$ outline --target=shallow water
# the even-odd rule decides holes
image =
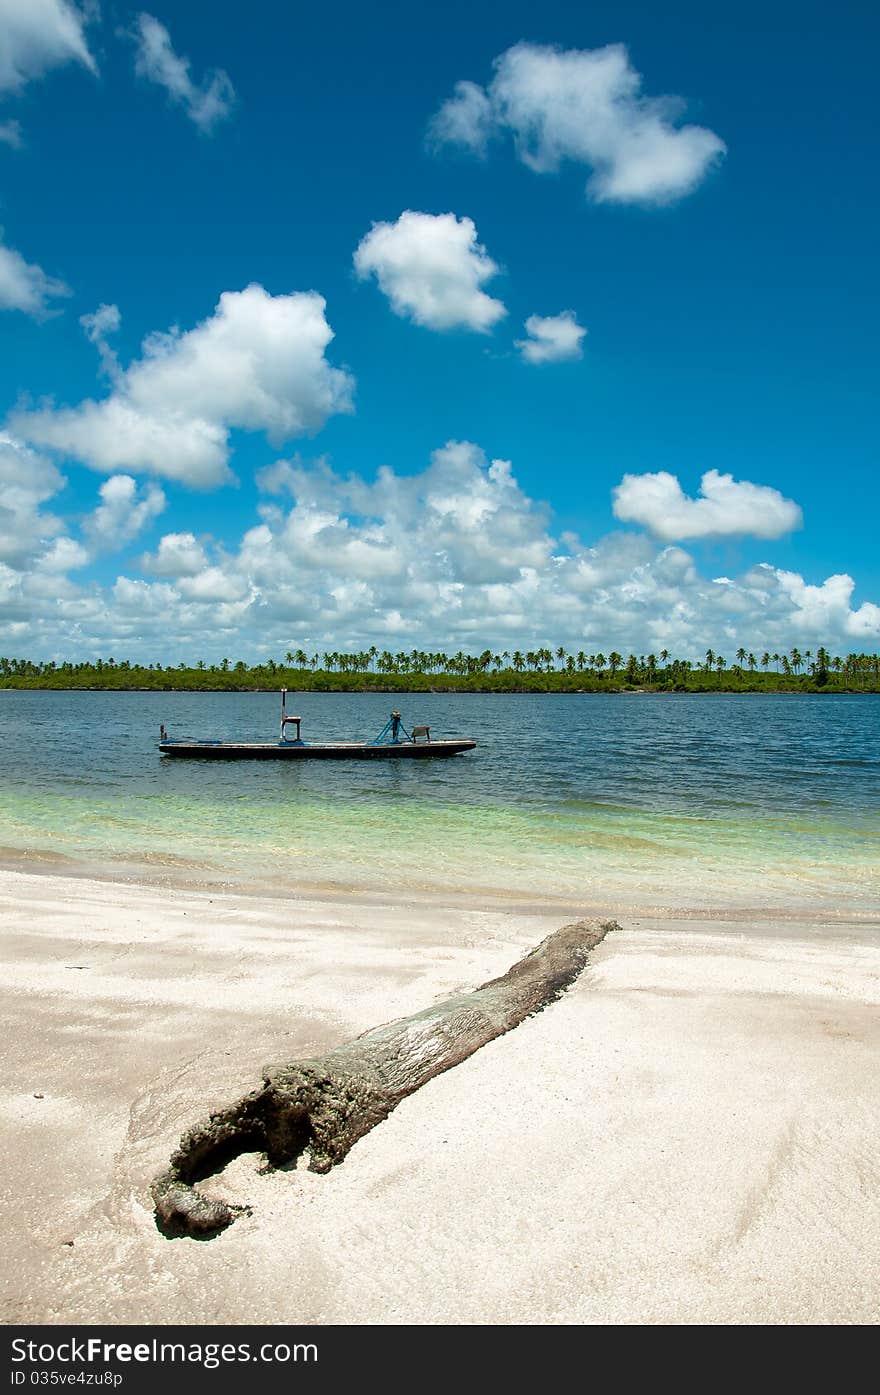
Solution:
[[[871,696],[751,695],[398,695],[405,724],[429,722],[434,736],[472,735],[480,744],[473,754],[437,762],[194,763],[161,758],[155,745],[162,720],[173,736],[275,740],[280,703],[276,694],[0,692],[0,856],[47,856],[57,865],[121,868],[285,886],[333,885],[357,889],[416,888],[678,907],[800,907],[876,911],[880,902],[879,699]],[[380,731],[396,699],[388,694],[296,694],[287,709],[302,715],[305,739],[371,738]]]

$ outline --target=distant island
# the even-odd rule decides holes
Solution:
[[[73,689],[222,691],[256,691],[286,687],[294,691],[459,692],[880,692],[880,657],[875,652],[832,657],[822,645],[816,650],[753,653],[738,648],[732,662],[709,648],[701,662],[672,657],[666,649],[655,655],[569,653],[562,646],[524,651],[483,652],[479,654],[378,651],[306,653],[303,649],[286,652],[283,662],[270,659],[253,665],[224,658],[218,663],[182,661],[176,665],[135,663],[110,657],[89,662],[60,662],[0,657],[0,689]]]

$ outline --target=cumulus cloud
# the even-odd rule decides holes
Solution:
[[[461,581],[484,582],[514,579],[522,566],[544,566],[551,552],[546,508],[526,498],[514,477],[510,461],[488,460],[480,448],[469,442],[450,442],[433,453],[427,469],[413,476],[401,476],[384,467],[371,486],[357,476],[341,477],[323,462],[309,468],[286,461],[285,488],[296,500],[289,513],[265,507],[263,528],[244,538],[255,559],[267,557],[265,543],[270,540],[272,561],[285,571],[285,558],[294,557],[298,568],[332,573],[336,580],[388,577],[429,585]]]
[[[14,149],[20,149],[23,143],[20,123],[16,120],[11,119],[4,122],[0,123],[0,144],[5,144]]]
[[[577,322],[574,312],[567,310],[555,316],[543,317],[533,314],[524,322],[528,339],[514,341],[524,361],[535,364],[582,358],[582,341],[588,331]]]
[[[67,536],[63,536],[55,539],[38,560],[37,575],[46,574],[53,576],[60,576],[70,571],[82,568],[92,559],[88,549],[79,542]]]
[[[177,577],[194,576],[206,570],[209,564],[204,547],[191,532],[169,533],[161,537],[157,551],[153,554],[144,554],[140,561],[141,570],[162,577]]]
[[[0,228],[0,309],[19,310],[37,320],[42,320],[52,313],[50,301],[71,295],[71,289],[61,280],[48,276],[37,264],[28,264],[19,252],[3,244]]]
[[[40,506],[62,490],[65,480],[52,462],[27,447],[8,433],[0,431],[0,562],[15,569],[28,565],[47,541],[63,531],[63,522],[54,515],[41,512]]]
[[[781,591],[792,603],[791,624],[806,635],[840,632],[855,639],[876,639],[880,634],[880,606],[865,601],[856,611],[850,607],[855,585],[853,578],[846,574],[836,574],[828,578],[819,586],[808,584],[798,573],[764,567],[770,573]]]
[[[774,539],[802,526],[801,508],[772,487],[734,480],[733,476],[710,470],[702,476],[699,498],[693,499],[685,495],[676,476],[664,471],[639,475],[627,474],[613,492],[613,510],[617,519],[647,527],[656,537],[669,541],[694,538],[748,534],[763,539]]]
[[[507,313],[503,303],[490,297],[480,288],[500,270],[477,239],[477,229],[469,217],[458,218],[452,213],[433,215],[407,210],[393,223],[375,222],[354,253],[354,267],[361,280],[374,275],[396,314],[435,330],[463,328],[486,333]]]
[[[597,202],[660,204],[672,202],[691,192],[725,153],[725,143],[707,127],[678,124],[685,105],[679,97],[646,97],[642,92],[642,77],[632,66],[625,45],[615,44],[593,50],[566,50],[520,42],[495,59],[493,77],[486,91],[471,82],[460,82],[428,126],[430,144],[457,144],[484,155],[493,135],[511,132],[519,159],[537,173],[555,172],[565,160],[590,167],[587,192]]]
[[[246,577],[230,569],[215,565],[207,567],[197,573],[180,577],[177,586],[178,593],[185,602],[196,602],[213,605],[217,603],[240,603],[248,599],[254,594]]]
[[[197,84],[191,77],[189,60],[180,56],[174,51],[168,29],[154,17],[142,12],[135,21],[133,36],[137,46],[135,69],[137,74],[165,88],[172,100],[182,106],[191,120],[205,133],[229,115],[235,96],[233,85],[225,71],[217,69]]]
[[[96,545],[103,549],[117,549],[133,539],[165,509],[166,499],[161,488],[153,484],[140,489],[135,479],[128,475],[113,475],[99,487],[99,494],[101,502],[85,522],[85,531]]]
[[[50,69],[75,60],[94,73],[98,70],[87,45],[84,31],[94,7],[81,10],[67,0],[0,0],[0,92],[17,92],[30,80],[39,77]]]
[[[645,532],[617,531],[588,544],[572,533],[554,534],[549,508],[523,491],[509,461],[490,459],[472,442],[449,442],[412,474],[381,468],[373,482],[334,470],[327,461],[279,460],[258,477],[265,492],[255,515],[243,520],[241,536],[221,543],[187,532],[168,533],[140,561],[108,587],[67,575],[87,559],[82,545],[69,536],[41,534],[28,567],[0,559],[0,649],[58,657],[111,652],[165,662],[184,656],[279,657],[300,644],[309,652],[366,647],[521,650],[540,644],[563,644],[573,652],[672,653],[698,659],[709,646],[732,660],[739,645],[755,653],[821,643],[840,653],[871,647],[880,639],[880,605],[854,602],[855,582],[845,573],[817,581],[767,563],[716,580],[702,576],[694,558],[683,546],[658,542]],[[45,460],[43,482],[21,506],[27,515],[61,480]],[[20,464],[14,478],[28,480]]]
[[[228,432],[233,428],[267,432],[275,442],[316,431],[332,413],[351,411],[352,377],[328,363],[323,353],[334,335],[325,317],[325,299],[313,292],[273,296],[255,283],[240,292],[223,292],[213,315],[188,332],[155,333],[143,341],[143,357],[115,376],[113,393],[99,402],[87,399],[76,407],[15,412],[15,430],[28,441],[71,455],[99,472],[146,471],[196,487],[212,487],[230,479]],[[98,343],[113,319],[105,305],[87,331]]]

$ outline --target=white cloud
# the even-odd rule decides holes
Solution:
[[[658,543],[643,532],[619,531],[588,544],[569,532],[555,537],[548,508],[522,491],[509,462],[489,459],[471,442],[450,442],[413,474],[382,468],[373,482],[338,473],[324,461],[309,465],[296,460],[279,462],[259,477],[271,489],[253,517],[243,519],[241,537],[221,545],[188,532],[167,533],[139,565],[154,581],[130,571],[109,588],[65,574],[87,560],[83,547],[71,537],[42,535],[29,565],[0,563],[0,650],[59,658],[107,652],[165,662],[189,656],[265,658],[302,645],[308,652],[376,646],[474,651],[562,644],[573,652],[672,653],[698,659],[710,646],[733,662],[739,645],[756,654],[821,643],[840,653],[872,647],[880,640],[880,606],[866,600],[854,606],[855,582],[845,573],[817,581],[767,563],[716,580],[701,576],[695,560],[683,547]],[[45,461],[41,486],[23,504],[25,514],[61,481]],[[19,458],[13,477],[20,483],[29,477]]]
[[[250,597],[253,593],[248,581],[244,576],[221,566],[208,566],[199,573],[180,577],[177,586],[178,593],[184,600],[213,604],[220,602],[240,602]]]
[[[74,409],[44,410],[28,413],[13,413],[12,422],[25,438],[80,460],[97,471],[115,473],[119,469],[152,472],[198,488],[209,488],[229,481],[227,431],[224,424],[188,416],[185,412],[146,410],[120,394],[96,403],[88,399]]]
[[[456,83],[453,96],[447,100],[433,118],[428,129],[428,145],[436,149],[447,144],[464,146],[481,157],[485,156],[495,123],[491,101],[482,87],[472,81],[464,80]]]
[[[355,476],[341,478],[325,463],[306,468],[287,461],[285,485],[296,501],[288,515],[274,507],[263,508],[264,526],[243,542],[261,569],[266,558],[284,574],[292,557],[297,568],[326,572],[337,580],[388,577],[431,585],[461,582],[491,582],[514,579],[522,568],[546,565],[551,551],[546,508],[531,501],[520,490],[508,461],[487,459],[481,449],[469,442],[450,442],[433,453],[427,470],[412,476],[399,476],[384,467],[372,486]]]
[[[18,251],[4,245],[0,240],[0,309],[18,310],[38,320],[43,319],[52,313],[51,300],[71,295],[71,291],[63,281],[48,276],[37,264],[28,264]]]
[[[298,453],[292,460],[282,459],[258,470],[255,477],[258,488],[264,493],[273,494],[295,493],[297,482],[306,466]],[[328,464],[326,457],[322,456],[313,462],[313,468],[324,469]]]
[[[500,270],[477,239],[476,227],[469,217],[458,218],[452,213],[434,215],[406,210],[395,223],[374,223],[354,253],[354,267],[362,280],[374,274],[382,291],[388,298],[395,313],[434,330],[463,328],[486,333],[507,313],[503,303],[488,296],[481,287]]]
[[[79,322],[88,338],[98,349],[102,369],[112,381],[119,375],[119,367],[116,352],[107,342],[107,336],[118,331],[121,323],[121,316],[116,304],[102,304],[93,313],[81,315]]]
[[[0,561],[15,569],[30,565],[47,542],[63,530],[63,524],[57,516],[40,512],[40,506],[59,492],[65,484],[64,478],[51,462],[5,432],[0,431]]]
[[[197,487],[217,486],[230,478],[228,433],[233,428],[267,432],[276,442],[318,430],[330,414],[351,410],[352,377],[328,364],[323,352],[334,335],[326,319],[324,298],[313,292],[273,296],[254,283],[241,292],[223,292],[213,315],[189,331],[149,335],[143,345],[143,357],[117,375],[112,395],[100,401],[86,400],[76,407],[16,412],[15,429],[26,439],[77,458],[99,472],[146,471]]]
[[[178,595],[172,587],[165,583],[150,583],[121,576],[116,579],[113,589],[113,597],[121,612],[129,611],[136,617],[141,617],[147,626],[150,620],[157,621],[161,624],[163,613],[167,621],[172,608],[179,599]]]
[[[15,149],[20,149],[23,143],[20,123],[16,120],[11,119],[4,122],[0,123],[0,144],[6,144]]]
[[[40,571],[54,575],[61,575],[69,571],[82,568],[91,560],[89,551],[79,542],[66,536],[62,536],[54,540],[39,560]]]
[[[144,554],[140,561],[141,569],[148,573],[162,577],[178,577],[194,576],[207,569],[209,562],[203,546],[190,531],[162,535],[156,554]]]
[[[131,476],[122,474],[110,477],[99,488],[100,504],[85,522],[85,530],[95,545],[103,549],[117,549],[133,539],[165,509],[166,499],[162,488],[150,483],[141,490]]]
[[[84,31],[94,6],[85,14],[67,0],[0,0],[0,92],[16,92],[27,82],[42,75],[45,71],[72,61],[77,61],[94,73],[98,70],[86,42]]]
[[[137,74],[165,88],[172,100],[181,104],[192,121],[204,132],[209,132],[214,125],[228,116],[235,98],[234,87],[224,70],[216,70],[200,83],[192,82],[189,60],[178,55],[173,48],[168,30],[155,17],[143,12],[137,17],[133,36],[137,45],[135,68]]]
[[[856,611],[851,609],[851,600],[855,587],[854,579],[846,574],[837,574],[828,578],[819,586],[807,584],[799,574],[788,571],[766,568],[771,571],[782,592],[794,604],[790,619],[792,626],[808,635],[838,632],[857,639],[876,639],[880,634],[880,606],[865,601]]]
[[[582,358],[582,341],[588,331],[577,323],[574,312],[567,310],[555,316],[545,317],[532,315],[524,322],[528,339],[514,341],[525,361],[534,364]]]
[[[646,527],[658,537],[668,541],[692,538],[748,534],[763,539],[777,538],[802,526],[801,508],[772,487],[734,480],[733,476],[710,470],[702,476],[699,499],[692,499],[684,494],[676,476],[664,471],[639,475],[627,474],[613,492],[615,517]]]
[[[429,140],[435,144],[453,143],[484,155],[493,133],[511,132],[519,158],[536,173],[555,172],[566,159],[591,168],[587,191],[596,202],[664,204],[690,193],[725,153],[725,145],[714,132],[699,126],[678,124],[684,105],[679,97],[648,98],[641,93],[641,75],[632,67],[626,47],[618,43],[594,50],[566,50],[520,42],[495,59],[495,72],[486,92],[473,83],[460,83],[429,125]]]

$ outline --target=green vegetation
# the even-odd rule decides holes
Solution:
[[[710,649],[701,663],[673,658],[666,650],[648,656],[572,653],[560,648],[481,654],[378,651],[375,647],[363,652],[312,654],[299,650],[286,653],[283,663],[273,659],[254,665],[224,659],[218,664],[180,662],[176,667],[159,664],[140,665],[112,658],[85,663],[55,663],[0,657],[0,688],[64,689],[245,691],[286,688],[302,691],[363,691],[590,692],[635,690],[689,692],[849,692],[880,691],[880,655],[863,653],[832,657],[823,649],[756,655],[739,648],[732,664]]]

